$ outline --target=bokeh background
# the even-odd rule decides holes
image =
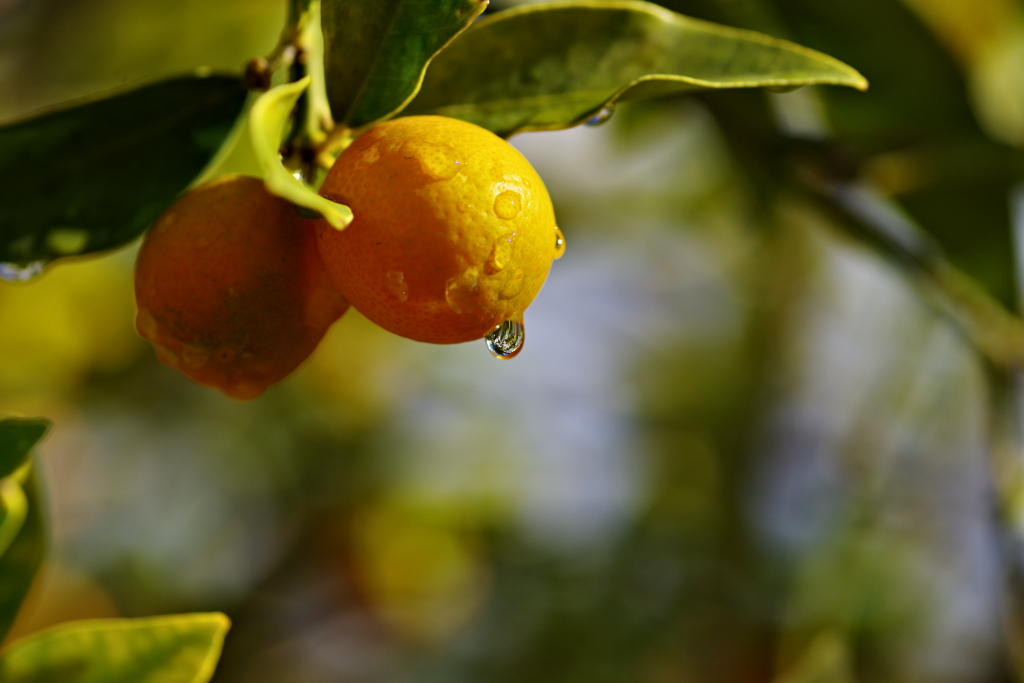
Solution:
[[[55,265],[34,282],[0,284],[0,411],[51,417],[57,424],[39,452],[53,532],[49,560],[13,635],[76,619],[222,609],[233,619],[216,683],[553,682],[993,683],[1018,679],[1024,481],[1018,377],[1001,349],[1011,345],[1024,240],[1024,3],[1010,0],[665,0],[671,10],[798,40],[854,65],[873,83],[868,93],[819,88],[786,93],[726,92],[620,105],[606,124],[513,138],[547,182],[569,247],[526,317],[527,346],[514,362],[493,360],[482,343],[431,347],[392,336],[349,311],[302,370],[255,402],[236,403],[163,367],[133,329],[132,269],[135,249]],[[281,0],[0,0],[0,121],[82,95],[203,66],[233,69],[274,46],[286,10]],[[244,141],[211,173],[250,168]]]

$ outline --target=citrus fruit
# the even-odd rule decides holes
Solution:
[[[325,178],[319,193],[352,208],[355,220],[342,231],[320,221],[317,240],[326,269],[341,292],[363,315],[389,331],[414,340],[443,344],[463,342],[485,337],[507,321],[520,324],[524,311],[540,290],[561,245],[552,205],[544,184],[529,162],[507,142],[475,124],[438,116],[410,116],[387,121],[362,134],[342,153]]]
[[[138,332],[155,346],[158,358],[199,383],[219,388],[234,399],[252,399],[290,373],[310,355],[332,322],[342,315],[348,304],[329,280],[318,255],[312,221],[302,219],[290,203],[268,193],[260,179],[243,176],[225,176],[190,191],[163,213],[146,237],[138,257],[135,274]]]

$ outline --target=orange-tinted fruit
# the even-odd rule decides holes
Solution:
[[[319,248],[329,274],[343,295],[367,318],[391,332],[418,341],[447,344],[480,339],[506,321],[520,321],[541,287],[558,252],[559,236],[551,201],[539,175],[517,150],[496,135],[474,124],[441,116],[411,116],[384,122],[356,138],[331,168],[319,191],[323,195],[352,207],[354,221],[340,232],[321,220],[318,232]]]
[[[253,399],[297,368],[311,354],[330,325],[343,314],[349,305],[329,280],[316,249],[314,222],[301,218],[290,203],[268,193],[260,179],[244,176],[225,176],[190,191],[164,212],[146,237],[139,254],[135,274],[138,333],[154,344],[159,359],[197,382],[218,388],[237,400]]]

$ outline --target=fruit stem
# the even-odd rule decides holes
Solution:
[[[266,59],[267,63],[274,65],[273,57],[280,55],[278,66],[287,62],[289,83],[299,81],[307,75],[311,76],[311,85],[296,104],[292,119],[294,124],[282,143],[281,153],[286,165],[290,168],[297,170],[303,181],[310,184],[315,184],[317,173],[317,148],[327,137],[326,131],[331,130],[334,126],[327,98],[323,61],[323,44],[320,22],[320,0],[289,0],[288,20],[277,47]]]
[[[287,19],[277,44],[265,58],[272,72],[293,63],[300,45],[301,37],[310,19],[310,5],[319,0],[289,0]]]
[[[331,129],[323,142],[318,149],[318,161],[324,169],[330,168],[337,156],[354,140],[353,130],[342,124],[338,124],[332,129]]]

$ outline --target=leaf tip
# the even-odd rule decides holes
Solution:
[[[352,221],[354,217],[350,208],[342,204],[327,200],[331,205],[331,211],[324,215],[325,219],[331,227],[339,231],[345,230]]]
[[[219,634],[225,634],[229,631],[232,625],[231,619],[225,614],[221,612],[212,612],[207,614]]]

